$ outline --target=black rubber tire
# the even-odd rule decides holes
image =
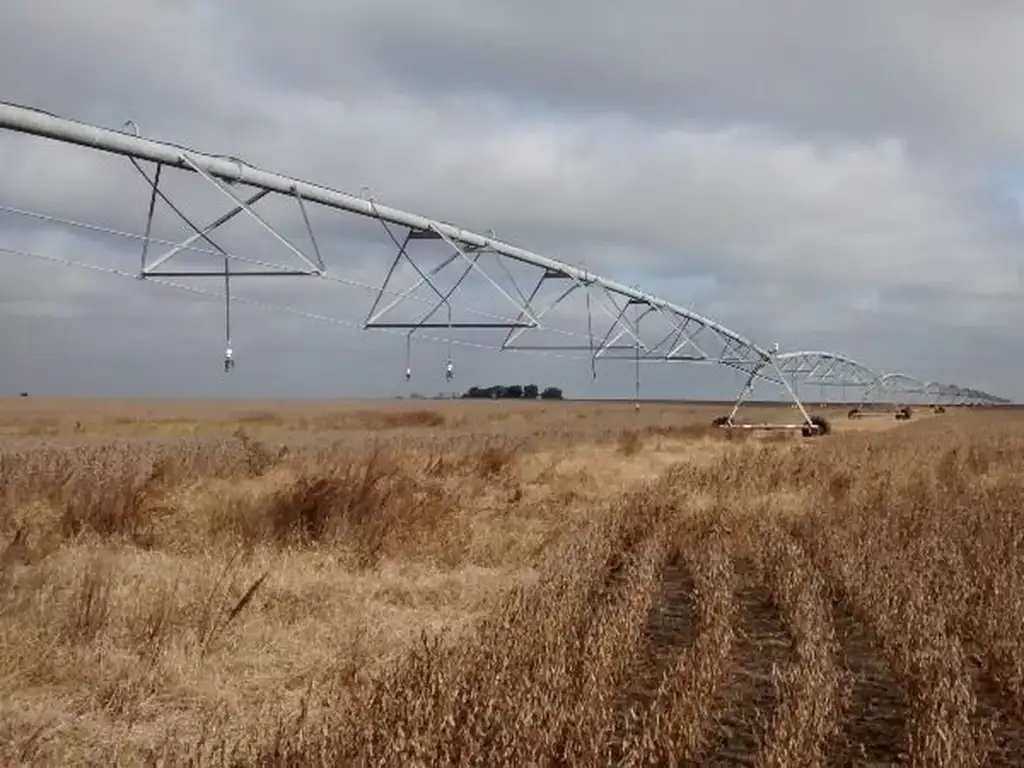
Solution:
[[[831,432],[831,426],[829,422],[825,417],[819,415],[815,415],[810,418],[811,423],[815,425],[817,429],[813,429],[809,426],[804,426],[802,430],[802,436],[807,437],[825,436]]]

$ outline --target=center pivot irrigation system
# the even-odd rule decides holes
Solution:
[[[106,129],[23,106],[0,102],[0,129],[38,137],[84,151],[128,158],[146,197],[144,232],[135,234],[116,227],[0,204],[2,213],[85,230],[88,234],[134,240],[141,249],[138,271],[115,269],[25,248],[0,247],[2,253],[120,275],[223,300],[225,309],[225,374],[236,366],[232,345],[231,303],[248,303],[338,325],[403,333],[406,343],[406,380],[412,378],[412,335],[448,345],[445,379],[454,380],[453,345],[570,356],[586,352],[595,379],[598,360],[634,361],[638,401],[640,362],[711,363],[741,372],[744,383],[730,413],[714,421],[725,429],[792,429],[809,436],[828,432],[828,421],[807,411],[801,387],[862,390],[860,414],[871,399],[910,394],[933,398],[933,408],[948,404],[995,404],[1009,401],[977,390],[935,383],[924,384],[904,374],[881,374],[843,355],[822,351],[780,352],[777,344],[768,349],[685,307],[572,265],[457,226],[379,204],[371,194],[355,195],[258,168],[232,156],[206,154],[181,145],[144,138],[131,120],[120,130]],[[308,277],[364,289],[374,298],[362,323],[232,294],[234,283],[239,278]],[[339,213],[379,222],[396,251],[382,283],[373,287],[330,271],[322,255],[323,230],[337,230]],[[227,224],[240,216],[273,239],[294,263],[287,265],[244,256],[218,243]],[[760,383],[779,387],[800,415],[796,422],[780,424],[736,422],[736,413]],[[176,176],[199,179],[206,192],[227,203],[228,209],[202,225],[184,211],[173,188]],[[457,317],[453,299],[472,279],[493,293],[487,311],[467,309]],[[160,238],[155,231],[158,207],[186,225],[186,238]],[[259,202],[286,202],[295,226],[275,225]],[[456,329],[498,333],[501,341],[490,344],[454,340]],[[400,306],[418,302],[429,306],[425,314],[396,319]],[[177,281],[197,278],[215,279],[223,285],[222,293]],[[433,245],[444,257],[430,268],[423,264],[423,253]],[[586,325],[586,332],[567,331],[556,323],[557,318]],[[558,343],[534,344],[538,330],[559,336]],[[413,286],[398,287],[398,273],[413,268]],[[441,272],[459,276],[445,288],[441,284]],[[573,314],[569,307],[571,296],[585,304]],[[200,257],[200,262],[177,268],[190,255]],[[509,315],[493,314],[500,305],[509,307]],[[309,243],[304,249],[295,243],[300,236]],[[429,334],[447,330],[444,337]]]

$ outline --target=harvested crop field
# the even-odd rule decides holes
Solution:
[[[53,401],[25,398],[0,402],[0,763],[10,764],[419,765],[733,765],[1012,765],[1024,762],[1024,523],[1017,512],[1024,494],[1024,413],[949,408],[945,414],[851,422],[834,408],[834,433],[822,438],[729,436],[707,426],[720,407],[559,403],[209,403]],[[771,418],[793,419],[782,407]]]

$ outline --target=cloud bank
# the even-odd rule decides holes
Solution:
[[[1014,330],[1024,318],[1019,275],[1021,161],[1024,109],[1014,91],[1024,74],[1016,43],[1024,37],[1024,11],[1011,4],[777,2],[763,8],[734,2],[516,3],[440,0],[427,12],[413,3],[138,2],[10,0],[0,8],[0,92],[2,98],[118,129],[130,117],[145,135],[244,158],[257,165],[357,193],[365,187],[386,204],[482,231],[686,304],[762,344],[837,350],[873,366],[1024,397],[1017,364],[1024,347]],[[0,255],[0,390],[64,394],[361,396],[404,394],[405,340],[242,306],[234,310],[236,373],[223,377],[224,317],[220,303],[112,277]],[[0,204],[140,233],[145,222],[146,184],[124,160],[0,133]],[[443,366],[449,352],[457,358],[457,386],[521,379],[564,386],[570,394],[630,395],[632,372],[610,366],[592,383],[586,361],[496,353],[423,341],[415,345],[415,390],[444,391]],[[139,245],[0,212],[0,245],[136,270]],[[331,272],[355,282],[379,285],[393,256],[380,225],[318,212],[313,223]],[[372,296],[367,290],[301,279],[238,283],[237,293],[360,322]],[[736,377],[691,366],[644,370],[644,392],[653,396],[729,394]],[[267,234],[241,221],[223,239],[252,258],[296,264]],[[216,193],[189,179],[176,181],[176,200],[203,220],[224,209]],[[469,292],[487,309],[500,302],[482,288]],[[189,234],[179,223],[160,231],[170,240]],[[294,215],[283,225],[300,242],[304,233]]]

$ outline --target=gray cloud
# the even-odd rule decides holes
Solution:
[[[1024,112],[1009,95],[1024,66],[1013,50],[1024,29],[1024,11],[1009,3],[905,3],[898,6],[878,0],[853,4],[790,0],[757,6],[733,1],[699,0],[682,4],[655,0],[629,4],[606,2],[552,5],[537,1],[506,4],[443,0],[424,13],[415,6],[310,2],[284,16],[273,1],[235,2],[238,40],[262,75],[279,83],[295,76],[342,96],[351,87],[356,73],[374,72],[369,87],[380,78],[402,92],[414,87],[430,95],[457,93],[492,95],[498,90],[537,109],[577,110],[590,113],[629,112],[651,119],[709,124],[771,124],[796,132],[847,136],[910,135],[944,147],[976,141],[1018,146]]]
[[[774,3],[770,8],[718,2],[573,5],[505,4],[443,0],[426,11],[413,5],[310,2],[287,8],[279,3],[68,2],[12,0],[0,8],[0,91],[4,98],[116,128],[133,118],[145,135],[243,157],[250,162],[357,193],[366,184],[382,202],[497,236],[689,305],[763,344],[839,349],[872,364],[1024,397],[1013,362],[1024,349],[1008,330],[1024,319],[1019,284],[1020,210],[1005,186],[1024,132],[1024,111],[1012,90],[1024,67],[1015,50],[1024,30],[1024,13],[1007,4]],[[234,314],[239,367],[228,383],[218,369],[225,335],[218,301],[0,254],[0,336],[5,354],[0,389],[95,393],[396,394],[404,392],[405,340],[241,305]],[[137,233],[145,225],[146,184],[125,160],[4,133],[0,138],[0,203]],[[520,377],[600,394],[631,392],[629,366],[590,383],[587,362],[455,348],[460,386]],[[315,210],[315,232],[334,276],[379,285],[394,253],[380,224]],[[0,213],[0,245],[137,270],[140,243],[99,233],[73,235],[51,224]],[[235,281],[238,293],[359,324],[373,299],[367,290],[298,279]],[[243,215],[217,238],[233,253],[295,267],[296,259]],[[701,394],[736,385],[732,374],[669,366],[643,375],[656,392]],[[180,174],[173,195],[199,224],[224,210],[226,201],[200,179]],[[422,383],[442,390],[447,344],[416,343],[416,370],[434,370]],[[268,217],[302,248],[309,243],[296,206],[283,202],[266,207]],[[459,307],[507,315],[507,301],[478,278]],[[555,317],[569,330],[586,334],[586,316],[579,301]],[[189,234],[181,222],[165,219],[157,233],[173,241]],[[195,254],[182,264],[219,263]]]

